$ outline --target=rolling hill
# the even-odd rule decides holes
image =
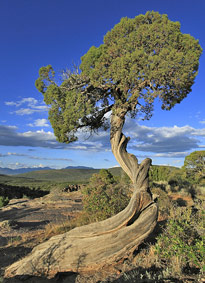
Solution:
[[[55,170],[49,167],[45,167],[31,168],[27,167],[29,168],[12,169],[8,168],[4,168],[0,167],[0,174],[7,175],[15,175],[22,174],[35,171],[50,170]],[[83,166],[69,166],[63,169],[93,169],[95,168]]]
[[[14,175],[21,174],[33,171],[45,170],[49,170],[51,169],[50,167],[34,168],[22,168],[18,169],[2,168],[0,166],[0,174],[9,175]]]
[[[91,169],[86,167],[80,168],[61,169],[57,170],[55,169],[41,170],[35,171],[35,170],[25,173],[21,174],[9,175],[0,175],[0,183],[22,186],[36,187],[40,186],[41,187],[47,186],[51,187],[58,183],[58,184],[62,183],[63,184],[67,183],[72,184],[82,184],[88,183],[89,179],[94,173],[98,173],[101,169]],[[150,171],[150,181],[153,175],[153,180],[166,180],[170,174],[180,174],[180,169],[175,167],[169,166],[161,166],[153,165]],[[124,171],[119,167],[115,167],[108,170],[115,176],[121,176],[125,175]]]
[[[34,171],[22,174],[19,174],[15,176],[17,177],[26,178],[45,181],[66,182],[71,182],[78,183],[87,182],[94,173],[98,173],[101,169],[87,169],[86,167],[83,169],[68,169],[50,170],[46,170]],[[122,170],[120,167],[115,167],[117,168],[113,168],[109,169],[112,174],[118,176],[121,174]]]

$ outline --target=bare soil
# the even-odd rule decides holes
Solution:
[[[24,198],[20,199],[12,199],[7,206],[0,209],[0,283],[3,277],[5,269],[14,262],[24,257],[38,244],[47,239],[45,232],[56,225],[63,225],[67,223],[82,210],[82,195],[80,191],[67,193],[60,192],[54,192],[41,198],[31,199]],[[18,283],[22,282],[35,283],[41,282],[45,283],[60,282],[66,283],[70,282],[81,283],[110,282],[116,279],[121,273],[120,267],[107,267],[106,269],[86,274],[78,274],[72,273],[58,274],[56,278],[50,279],[38,277],[18,277],[7,279],[3,279],[3,282],[8,283]]]
[[[155,282],[200,282],[198,281],[193,281],[193,277],[182,280],[175,278],[170,278],[170,280],[162,281],[154,279],[154,275],[162,270],[156,270],[156,267],[148,269],[143,269],[135,264],[132,266],[133,259],[128,259],[122,262],[118,262],[115,266],[109,266],[90,274],[63,273],[59,274],[54,278],[50,279],[39,277],[18,277],[7,279],[3,279],[5,269],[14,262],[25,256],[31,251],[33,247],[46,240],[46,232],[49,228],[58,224],[62,224],[67,223],[82,210],[82,195],[80,191],[67,193],[63,192],[54,192],[40,198],[33,199],[33,200],[24,198],[11,200],[8,205],[0,209],[0,282],[9,283],[18,283],[22,282],[29,283],[55,283],[59,282],[66,283],[90,283],[111,282],[115,283],[128,282],[136,282],[140,283]],[[161,227],[159,222],[151,238],[146,241],[153,241],[153,240],[160,231]],[[153,279],[139,279],[141,274],[148,274],[153,274]],[[136,278],[136,280],[130,279],[130,274],[140,274]],[[179,196],[173,196],[173,200],[179,198]],[[191,199],[185,199],[186,202],[191,202]]]
[[[7,206],[0,209],[0,276],[3,276],[5,268],[30,252],[34,246],[41,242],[43,237],[45,237],[45,230],[50,226],[58,224],[59,225],[66,223],[82,209],[82,196],[80,192],[64,193],[60,193],[56,194],[55,192],[43,197],[34,199],[33,200],[24,198],[20,199],[12,199]]]

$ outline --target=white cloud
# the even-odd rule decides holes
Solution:
[[[8,163],[6,166],[7,168],[14,169],[26,168],[29,166],[27,164],[18,162],[14,162],[16,163]]]
[[[32,108],[22,108],[11,113],[14,113],[21,116],[26,115],[30,115],[34,113],[39,113],[44,111],[48,111],[48,107],[46,106],[36,106]]]
[[[188,152],[172,152],[170,153],[158,153],[153,155],[153,157],[162,157],[171,158],[180,157],[184,157],[188,155],[190,153]]]
[[[18,103],[17,102],[9,101],[4,103],[6,104],[4,105],[11,106],[18,106]]]
[[[149,127],[140,125],[128,119],[128,121],[125,126],[124,133],[131,136],[131,140],[128,144],[128,151],[138,151],[137,155],[140,159],[143,156],[150,157],[177,158],[182,158],[194,150],[205,148],[204,143],[205,129],[197,129],[187,125],[182,127],[175,126],[173,127]],[[79,141],[69,144],[65,144],[57,142],[53,132],[41,130],[39,131],[30,131],[19,133],[16,127],[0,126],[0,145],[9,146],[17,146],[40,147],[58,149],[80,150],[90,152],[104,152],[111,151],[109,136],[109,131],[101,131],[96,135],[91,136],[89,139],[85,138],[85,134],[81,130],[78,134]]]
[[[184,156],[184,152],[188,152],[189,151],[200,147],[200,141],[205,135],[205,129],[196,129],[187,125],[182,127],[175,126],[173,127],[153,127],[141,126],[137,124],[132,124],[132,129],[129,124],[128,127],[129,133],[132,138],[130,144],[130,148],[140,151],[148,152],[152,152],[158,154],[164,154],[167,156],[174,157],[174,153],[178,155]]]
[[[42,164],[38,164],[40,165],[34,165],[33,169],[34,168],[42,168],[46,166]]]
[[[19,133],[16,135],[18,135],[20,139],[26,140],[32,143],[32,141],[33,141],[35,145],[35,141],[38,145],[39,142],[39,146],[41,146],[41,142],[43,147],[44,147],[43,144],[53,145],[51,144],[55,145],[60,143],[57,143],[56,138],[53,133],[49,131],[47,132],[45,132],[42,128],[41,130],[35,131],[28,131],[23,133]],[[38,146],[37,144],[36,146]]]
[[[20,146],[39,147],[58,148],[62,148],[62,145],[56,141],[56,139],[53,133],[49,131],[47,133],[43,130],[38,131],[34,131],[34,132],[30,131],[22,133],[17,131],[16,127],[2,126],[0,126],[0,145],[9,146]]]
[[[10,106],[14,106],[18,107],[22,105],[22,104],[26,104],[31,107],[32,107],[37,104],[38,104],[38,100],[34,99],[36,98],[29,97],[27,98],[23,98],[22,100],[14,102],[15,101],[11,101],[5,102],[5,105]]]
[[[48,160],[61,161],[72,162],[74,161],[70,158],[62,158],[48,157],[38,156],[34,156],[27,154],[18,153],[14,152],[8,152],[5,154],[0,154],[0,157],[9,157],[13,156],[22,157],[26,157],[33,160],[46,160],[50,161]]]
[[[39,112],[38,110],[26,108],[22,108],[13,112],[10,113],[12,114],[14,113],[21,116],[27,115],[30,115],[34,113]]]
[[[37,121],[36,119],[32,125],[32,123],[28,124],[28,126],[33,127],[49,127],[49,125],[47,119],[37,119]]]
[[[14,106],[18,108],[19,107],[23,105],[27,106],[22,108],[21,108],[10,113],[15,113],[15,114],[23,116],[24,115],[29,115],[35,113],[44,111],[48,111],[48,107],[46,106],[44,102],[41,102],[34,98],[30,97],[26,98],[24,98],[21,100],[16,102],[12,101],[5,102],[5,105],[10,106]]]
[[[4,156],[27,156],[25,154],[13,153],[15,152],[11,153],[13,152],[8,152],[7,155]]]
[[[42,164],[36,165],[29,165],[25,163],[16,162],[14,163],[9,163],[5,166],[8,168],[13,169],[30,168],[38,168],[47,167]]]

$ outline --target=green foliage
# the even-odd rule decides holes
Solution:
[[[205,151],[194,151],[189,155],[185,157],[184,166],[181,168],[184,170],[186,177],[187,178],[191,181],[196,182],[203,181],[201,180],[205,179]]]
[[[88,182],[91,176],[95,173],[99,171],[98,169],[61,169],[59,170],[46,170],[34,171],[22,174],[20,176],[28,178],[32,178],[36,180],[47,181],[52,181],[52,184],[61,182],[72,182],[72,183],[77,181],[79,183]]]
[[[203,244],[204,237],[203,233],[204,217],[204,212],[200,210],[194,213],[191,208],[186,208],[176,207],[172,209],[172,214],[170,218],[167,223],[166,228],[163,232],[158,238],[155,246],[155,250],[161,263],[165,265],[172,266],[173,270],[177,269],[181,271],[186,267],[196,267],[202,269],[205,258],[204,259],[205,252]]]
[[[178,175],[176,176],[181,175],[180,170],[180,169],[176,167],[166,166],[152,165],[150,168],[149,175],[150,181],[167,181],[172,178],[172,177]]]
[[[18,175],[0,175],[0,184],[10,185],[13,186],[17,186],[22,187],[22,186],[31,188],[32,189],[37,189],[39,188],[43,190],[50,190],[54,185],[55,184],[54,181],[50,182],[52,179],[45,181],[41,180],[35,176],[32,175],[35,171],[32,172],[30,176],[26,177],[20,177],[21,175],[22,174]]]
[[[163,103],[163,108],[169,109],[179,102],[190,92],[198,67],[198,59],[201,53],[201,49],[197,41],[192,36],[180,33],[180,26],[179,22],[173,22],[168,19],[167,15],[161,15],[156,12],[148,12],[144,15],[140,15],[132,19],[124,18],[109,32],[104,36],[104,43],[99,48],[93,47],[81,58],[82,62],[80,67],[84,74],[89,77],[94,85],[98,86],[101,84],[105,84],[110,87],[116,87],[120,89],[122,93],[121,101],[128,101],[132,103],[139,98],[143,98],[147,104],[152,103],[155,97],[159,96]]]
[[[37,89],[44,95],[44,100],[47,105],[52,105],[49,109],[49,119],[54,130],[54,133],[60,142],[64,142],[69,143],[77,140],[77,137],[75,135],[77,129],[82,128],[85,124],[89,127],[91,131],[96,128],[101,127],[105,119],[102,116],[102,121],[95,125],[95,121],[94,120],[95,114],[98,110],[98,107],[94,105],[98,100],[96,96],[94,98],[90,97],[89,92],[94,90],[91,85],[85,92],[85,88],[89,80],[77,72],[77,71],[72,73],[70,72],[64,73],[62,79],[60,83],[55,80],[53,68],[49,65],[48,66],[42,67],[39,71],[39,78],[37,79],[35,84]]]
[[[182,173],[181,169],[179,172],[175,172],[174,174],[170,174],[170,176],[168,176],[168,183],[170,186],[179,185],[177,186],[183,185],[184,182],[185,184],[185,181],[182,174]]]
[[[126,188],[120,184],[116,182],[115,178],[113,176],[108,170],[102,169],[99,173],[92,176],[88,185],[83,191],[83,208],[84,212],[89,216],[90,221],[98,221],[103,220],[111,216],[116,214],[126,207],[129,200],[128,196],[128,192]]]
[[[152,194],[158,195],[157,201],[159,209],[159,212],[161,216],[165,216],[166,217],[168,216],[173,204],[168,195],[166,192],[159,188],[154,188],[152,189],[151,190]]]
[[[128,113],[134,118],[137,114],[142,115],[144,119],[149,119],[152,114],[154,100],[158,97],[161,101],[163,109],[170,110],[176,103],[180,103],[190,91],[198,70],[199,60],[202,50],[198,42],[190,35],[181,33],[179,22],[171,22],[166,15],[161,15],[157,12],[152,11],[132,19],[124,18],[110,31],[104,36],[104,43],[98,47],[92,46],[81,59],[80,70],[64,71],[61,80],[57,79],[51,65],[40,68],[39,77],[36,81],[36,87],[44,96],[44,100],[49,106],[49,118],[55,134],[60,142],[72,142],[77,140],[76,130],[84,128],[92,133],[102,127],[107,128],[105,114],[111,110],[115,114],[124,117]]]
[[[0,208],[7,205],[9,202],[9,201],[8,197],[0,196]]]
[[[170,168],[165,166],[158,166],[154,165],[150,167],[149,175],[150,181],[163,181],[167,180],[167,177],[170,173]]]

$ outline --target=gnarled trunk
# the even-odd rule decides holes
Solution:
[[[148,180],[148,172],[151,164],[151,160],[147,158],[143,162],[140,167],[139,165],[136,156],[127,152],[127,145],[130,139],[130,138],[125,136],[122,132],[122,130],[124,123],[124,114],[121,118],[120,115],[112,115],[111,120],[111,135],[110,139],[111,143],[112,151],[115,157],[121,166],[122,168],[127,174],[130,178],[133,184],[135,189],[139,190],[143,190],[145,191],[147,190],[149,185]]]
[[[54,277],[56,273],[72,271],[75,272],[95,270],[104,266],[115,263],[117,261],[130,255],[139,245],[153,230],[156,224],[158,211],[157,204],[153,201],[148,184],[148,173],[151,162],[151,159],[146,159],[139,165],[137,159],[134,155],[128,153],[126,149],[129,139],[122,134],[122,130],[124,122],[124,118],[116,115],[112,115],[111,122],[111,142],[112,150],[117,160],[133,182],[134,191],[129,203],[125,209],[116,215],[103,221],[75,228],[67,233],[55,236],[34,248],[28,256],[21,260],[11,265],[6,271],[5,276],[10,277],[17,275],[33,275],[50,277]]]

